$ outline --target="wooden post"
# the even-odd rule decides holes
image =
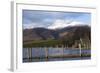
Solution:
[[[29,48],[25,48],[27,49],[27,59],[29,59]]]
[[[45,47],[45,55],[47,62],[48,60],[48,48]]]
[[[32,61],[32,48],[29,48],[29,61]]]
[[[39,48],[41,53],[42,48],[40,47]],[[39,60],[41,60],[41,56],[40,55]]]
[[[79,43],[80,55],[81,58],[81,44]]]
[[[30,59],[29,54],[29,48],[27,48],[27,58],[29,62],[29,57]]]
[[[62,44],[62,55],[64,59],[64,46]]]

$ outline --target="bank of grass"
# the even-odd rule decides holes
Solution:
[[[22,46],[25,47],[52,47],[50,46],[55,47],[57,45],[63,44],[62,43],[62,41],[58,40],[40,40],[38,41],[31,41],[31,43],[27,43],[27,42]]]
[[[23,47],[25,48],[38,47],[63,47],[61,46],[66,47],[72,48],[68,46],[70,45],[68,44],[70,43],[66,42],[66,45],[64,41],[60,40],[53,40],[49,39],[51,40],[41,40],[35,41],[31,41],[27,43],[28,42],[24,42]],[[82,47],[82,49],[89,49],[91,48],[86,48]]]

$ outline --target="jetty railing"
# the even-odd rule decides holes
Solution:
[[[73,48],[59,47],[61,48],[57,47],[56,48],[50,47],[40,47],[36,48],[24,48],[22,49],[26,49],[26,53],[24,54],[27,56],[23,57],[30,60],[28,61],[32,61],[33,58],[38,58],[36,59],[45,58],[47,61],[48,59],[49,58],[55,58],[60,57],[58,58],[69,57],[81,57],[81,48]],[[44,56],[41,56],[40,54],[42,51],[41,50],[45,51],[43,52],[44,54]],[[36,57],[34,54],[32,50],[35,50],[33,49],[38,49],[35,51]],[[70,52],[74,50],[78,50],[78,52],[76,53],[72,52]],[[68,50],[66,54],[65,51],[67,50]],[[51,53],[52,52],[54,53]],[[33,57],[33,55],[34,55],[34,56]]]

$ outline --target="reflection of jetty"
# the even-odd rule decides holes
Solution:
[[[78,46],[81,48],[67,48],[63,47],[63,46],[59,48],[59,47],[54,48],[52,47],[45,47],[33,48],[24,48],[24,51],[26,49],[26,51],[24,59],[29,59],[30,62],[32,62],[32,59],[38,59],[38,60],[42,58],[44,58],[46,61],[51,58],[78,58],[84,56],[85,57],[86,56],[90,56],[90,53],[86,52],[83,52],[83,55],[82,53],[81,49],[82,51],[81,46],[82,45]]]
[[[91,55],[91,53],[86,51],[89,50],[90,52],[90,42],[88,39],[86,43],[86,40],[80,38],[80,40],[77,40],[73,43],[75,44],[71,46],[73,47],[69,47],[65,42],[62,46],[62,44],[59,44],[53,47],[38,47],[26,48],[22,49],[27,51],[25,52],[27,53],[23,52],[24,53],[24,57],[22,58],[26,59],[24,58],[29,59],[30,63],[32,61],[32,57],[34,59],[38,59],[45,58],[47,60],[50,58],[75,58],[79,57],[77,58],[81,57],[79,58],[89,56]]]

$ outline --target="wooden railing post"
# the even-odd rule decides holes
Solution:
[[[45,55],[47,62],[48,60],[48,49],[49,48],[45,47]]]
[[[28,48],[28,58],[31,63],[32,60],[32,48]]]
[[[29,59],[29,48],[27,48],[27,59]]]
[[[61,50],[62,48],[62,56],[64,59],[64,46],[63,44]]]
[[[81,58],[81,44],[79,44],[80,56]]]

